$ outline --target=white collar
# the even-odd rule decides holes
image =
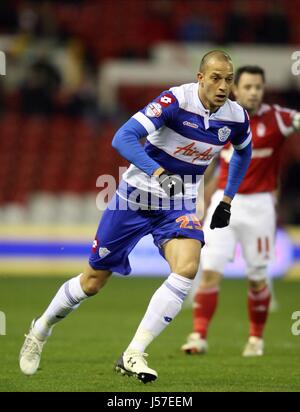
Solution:
[[[219,118],[225,108],[227,104],[228,100],[224,101],[226,102],[214,112],[210,113],[209,109],[206,109],[200,99],[198,92],[199,83],[195,83],[195,85],[193,89],[193,93],[195,106],[197,109],[197,113],[204,117],[204,121],[205,129],[209,129],[209,122],[210,118],[212,120],[216,118]]]
[[[222,111],[225,107],[227,103],[227,98],[223,105],[218,108],[215,112],[211,113],[210,114],[210,110],[205,108],[200,98],[198,93],[199,83],[195,83],[193,90],[194,103],[198,113],[199,114],[204,117],[208,117],[212,120],[215,116],[219,117]]]
[[[198,92],[199,87],[199,83],[195,83],[193,89],[193,95],[195,107],[197,108],[197,114],[199,114],[204,117],[209,117],[210,113],[210,111],[204,107],[204,106],[200,99]]]

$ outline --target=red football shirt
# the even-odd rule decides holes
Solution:
[[[295,131],[292,126],[292,117],[296,112],[292,110],[275,105],[262,104],[259,110],[254,116],[250,117],[250,125],[252,132],[252,156],[250,164],[245,176],[239,188],[238,193],[245,194],[274,191],[277,187],[280,162],[280,154],[285,138]],[[220,170],[218,184],[219,189],[224,189],[226,185],[228,173],[229,162],[233,152],[233,147],[229,142],[222,150],[220,156]]]

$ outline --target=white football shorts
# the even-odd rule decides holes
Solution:
[[[215,271],[223,274],[226,264],[234,259],[236,246],[240,243],[243,256],[245,260],[247,268],[247,274],[250,279],[256,281],[262,280],[266,275],[266,270],[267,266],[274,256],[276,221],[275,202],[272,193],[241,194],[237,194],[232,201],[230,226],[212,230],[209,228],[211,221],[212,215],[223,196],[223,190],[218,190],[212,196],[211,203],[208,209],[204,224],[205,245],[201,254],[201,269]]]

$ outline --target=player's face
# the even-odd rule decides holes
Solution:
[[[233,84],[233,69],[232,65],[228,62],[224,61],[212,61],[207,64],[206,68],[204,73],[198,72],[199,90],[199,94],[202,102],[207,108],[211,110],[215,110],[222,106],[225,102],[229,95]]]
[[[264,90],[264,84],[262,76],[259,74],[243,73],[240,78],[238,84],[234,86],[233,91],[235,96],[237,100],[244,108],[250,112],[254,112],[257,111],[261,104],[263,98]]]

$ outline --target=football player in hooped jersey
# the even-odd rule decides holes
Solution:
[[[194,298],[194,305],[193,316],[194,330],[188,337],[187,342],[182,346],[182,350],[187,353],[205,353],[207,349],[207,342],[206,335],[217,305],[220,280],[227,262],[233,259],[237,242],[240,242],[247,269],[246,273],[249,280],[248,302],[249,326],[249,337],[242,356],[263,356],[263,333],[267,318],[270,299],[270,293],[267,281],[267,267],[274,254],[276,221],[275,206],[275,195],[278,180],[280,153],[283,143],[289,135],[300,129],[300,113],[274,105],[262,104],[265,80],[265,75],[263,69],[257,66],[245,66],[238,69],[235,75],[235,84],[233,90],[238,102],[246,109],[250,116],[250,124],[253,136],[252,157],[249,167],[232,205],[232,218],[229,226],[222,230],[213,231],[208,227],[215,206],[221,198],[228,176],[230,160],[233,152],[232,144],[226,144],[220,154],[219,174],[215,176],[209,184],[209,192],[216,190],[212,197],[204,226],[206,244],[201,257],[201,264],[202,274],[200,284]]]
[[[199,183],[205,170],[213,158],[229,140],[235,149],[230,164],[228,181],[222,197],[212,217],[211,224],[213,228],[222,228],[229,224],[231,202],[245,174],[251,158],[251,135],[247,113],[239,104],[228,99],[233,81],[233,68],[230,56],[220,51],[212,51],[203,57],[198,75],[198,82],[175,87],[163,93],[145,108],[137,113],[118,130],[112,143],[122,156],[131,162],[111,203],[103,214],[96,236],[88,267],[79,275],[66,282],[59,290],[42,316],[33,321],[20,354],[20,369],[29,376],[37,371],[43,346],[49,336],[54,325],[79,306],[82,301],[95,294],[103,287],[113,271],[127,276],[131,271],[128,255],[142,237],[151,233],[157,247],[170,266],[170,275],[153,296],[132,341],[116,363],[116,370],[123,374],[132,375],[144,382],[155,380],[158,372],[148,367],[144,352],[153,339],[161,333],[180,311],[183,301],[189,292],[198,269],[201,247],[204,243],[203,230],[195,214],[195,200]],[[144,148],[139,142],[142,137],[148,138]]]

